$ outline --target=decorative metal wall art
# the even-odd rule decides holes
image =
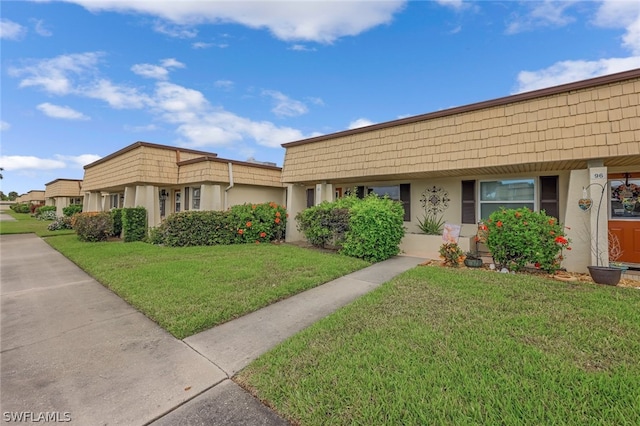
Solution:
[[[432,186],[434,187],[425,189],[422,195],[420,200],[421,204],[425,211],[425,213],[435,215],[441,213],[448,208],[448,204],[450,200],[448,196],[448,192],[441,187]]]

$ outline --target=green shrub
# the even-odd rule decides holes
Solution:
[[[47,229],[51,231],[61,230],[72,229],[72,218],[67,216],[63,216],[55,219],[52,223],[48,225]]]
[[[30,213],[30,205],[26,203],[18,203],[10,206],[10,207],[14,212],[19,213]]]
[[[125,208],[121,209],[122,230],[124,242],[128,242],[141,241],[146,239],[148,233],[147,224],[147,210],[143,207],[137,207],[133,208]],[[113,223],[113,216],[112,221]]]
[[[78,236],[81,241],[93,242],[106,241],[113,231],[113,224],[111,215],[107,212],[88,212],[84,213],[78,213],[72,217],[72,225]]]
[[[162,244],[173,247],[190,246],[203,246],[233,243],[236,235],[236,227],[230,225],[230,211],[185,211],[169,215],[158,227],[153,228],[150,232],[149,241],[154,244]]]
[[[517,271],[528,265],[532,265],[550,273],[557,271],[560,267],[563,248],[570,250],[569,241],[565,235],[563,226],[554,218],[547,215],[544,211],[534,212],[526,208],[518,209],[501,209],[491,214],[487,222],[488,231],[487,238],[487,244],[497,265]]]
[[[284,239],[287,216],[285,208],[275,203],[270,203],[237,205],[226,211],[188,211],[172,214],[157,227],[150,231],[149,242],[156,244],[163,244],[169,246],[195,246],[252,243],[259,243],[280,240]]]
[[[29,212],[33,215],[35,215],[37,210],[42,207],[44,207],[44,204],[30,204],[29,207]]]
[[[37,208],[34,213],[37,220],[55,220],[57,217],[57,208],[54,206],[48,206],[44,205]]]
[[[399,253],[399,245],[405,231],[403,226],[404,210],[402,204],[386,197],[380,198],[372,194],[353,204],[350,210],[349,230],[345,234],[344,242],[340,253],[370,261],[379,261],[387,259]]]
[[[236,205],[231,208],[229,222],[231,226],[235,231],[233,241],[235,243],[258,243],[284,240],[285,234],[287,215],[285,207],[281,206],[274,202],[269,203]]]
[[[118,237],[122,234],[123,227],[122,222],[122,209],[118,208],[110,209],[110,213],[113,221],[113,236]]]
[[[72,204],[62,209],[63,211],[64,216],[70,217],[77,213],[81,213],[83,209],[82,205],[76,204]]]
[[[314,246],[323,248],[330,242],[334,245],[340,246],[342,242],[344,232],[348,229],[348,223],[349,217],[347,209],[340,209],[336,208],[335,203],[324,202],[318,205],[308,208],[299,213],[296,217],[297,225],[297,229],[304,234],[307,241]],[[347,214],[334,214],[338,210]]]

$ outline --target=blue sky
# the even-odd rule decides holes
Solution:
[[[63,2],[35,1],[1,1],[1,60],[0,167],[4,168],[1,191],[25,193],[57,178],[82,179],[82,166],[140,140],[215,152],[226,159],[270,161],[282,165],[284,153],[281,143],[491,99],[640,67],[640,4],[636,1],[375,1],[195,1],[71,0]]]

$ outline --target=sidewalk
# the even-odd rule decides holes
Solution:
[[[399,256],[361,270],[181,341],[176,339],[86,274],[40,239],[32,235],[0,235],[1,301],[2,316],[0,342],[2,411],[15,413],[28,412],[35,414],[47,412],[69,413],[73,424],[86,425],[238,425],[281,425],[288,424],[229,379],[253,360],[287,338],[402,272],[415,266],[424,259]]]

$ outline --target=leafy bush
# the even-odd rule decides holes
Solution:
[[[121,220],[122,232],[124,236],[124,242],[128,242],[141,241],[146,239],[148,231],[147,228],[147,210],[143,207],[137,207],[133,208],[125,208],[121,209]],[[112,221],[113,223],[113,216],[111,216]]]
[[[287,215],[284,207],[272,202],[270,203],[237,205],[226,211],[188,211],[172,214],[157,227],[150,231],[149,242],[156,244],[163,244],[169,246],[194,246],[227,244],[258,243],[284,239]]]
[[[335,246],[341,246],[346,232],[349,228],[349,210],[346,208],[338,208],[336,203],[324,202],[320,204],[304,210],[296,216],[297,224],[297,229],[304,234],[309,243],[317,247],[323,248],[330,243]]]
[[[284,206],[281,206],[274,202],[269,203],[236,205],[231,208],[229,222],[235,231],[233,243],[257,243],[284,240],[285,234],[287,214]]]
[[[113,221],[113,232],[112,236],[119,237],[120,237],[123,228],[122,221],[122,209],[118,208],[110,209],[110,213]]]
[[[51,231],[61,230],[72,229],[72,221],[71,217],[66,216],[62,216],[55,219],[52,223],[48,225],[47,229]]]
[[[445,266],[458,267],[464,261],[465,257],[463,252],[457,243],[445,243],[440,246],[439,252],[440,256],[443,260]]]
[[[570,250],[569,241],[566,237],[563,226],[554,218],[547,215],[544,211],[534,212],[526,208],[518,209],[503,209],[493,212],[487,222],[487,244],[495,261],[499,266],[517,271],[530,264],[550,273],[557,271],[560,267],[563,248]]]
[[[10,206],[10,207],[14,212],[19,213],[30,213],[30,205],[27,203],[18,203]]]
[[[56,211],[52,211],[48,210],[37,214],[36,217],[37,220],[49,221],[53,221],[57,218]]]
[[[37,208],[36,209],[34,213],[37,220],[55,220],[57,217],[56,213],[57,209],[55,206],[41,206]]]
[[[372,194],[354,203],[350,209],[349,229],[345,234],[344,242],[340,252],[346,255],[363,259],[369,261],[382,261],[399,253],[399,245],[404,233],[404,210],[401,203],[393,201],[387,197],[380,198]]]
[[[87,212],[85,213],[78,213],[72,217],[72,226],[81,241],[93,242],[106,241],[113,231],[113,223],[111,215],[107,212]]]
[[[70,217],[77,213],[81,213],[83,209],[82,205],[76,204],[72,204],[62,209],[63,211],[64,216]]]
[[[203,246],[223,244],[232,244],[235,238],[236,230],[230,223],[230,212],[226,211],[222,212],[218,211],[185,211],[169,215],[159,226],[152,229],[150,233],[149,242],[156,244],[162,244],[175,247],[182,246]]]
[[[418,219],[418,226],[423,233],[429,235],[442,235],[445,222],[442,216],[438,218],[438,217],[434,215],[429,213],[425,213],[422,220]]]

